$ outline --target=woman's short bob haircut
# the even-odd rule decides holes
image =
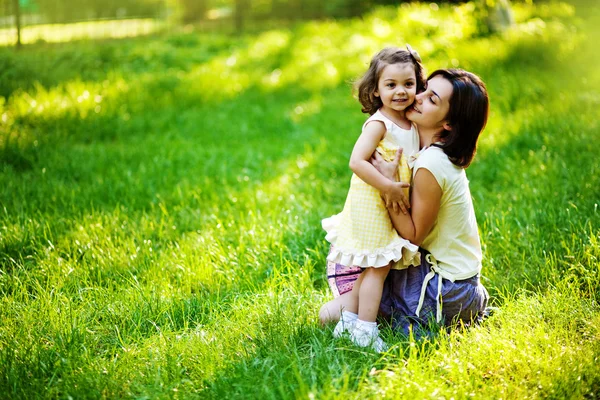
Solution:
[[[388,47],[383,49],[374,56],[371,61],[367,72],[356,82],[355,86],[358,92],[358,99],[362,106],[362,112],[372,115],[383,106],[381,99],[374,94],[378,87],[378,83],[383,69],[388,65],[409,63],[414,66],[416,82],[416,90],[418,94],[423,91],[426,85],[424,69],[420,62],[407,50],[396,47]]]
[[[477,141],[487,122],[489,110],[489,100],[487,90],[482,80],[474,74],[460,69],[441,69],[433,72],[429,75],[428,80],[436,76],[442,76],[451,83],[453,87],[452,95],[449,101],[449,110],[446,118],[451,130],[444,130],[440,135],[441,143],[435,146],[442,148],[453,164],[465,168],[469,166],[476,152]]]

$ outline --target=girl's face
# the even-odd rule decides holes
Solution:
[[[384,110],[399,112],[403,111],[414,102],[416,93],[416,79],[414,65],[407,63],[387,64],[383,69],[380,76],[377,89],[374,93],[375,96],[380,98],[383,104]]]
[[[450,129],[447,119],[446,120],[450,107],[450,101],[453,90],[452,84],[442,76],[436,75],[427,82],[427,87],[425,91],[416,95],[415,102],[406,112],[406,118],[417,124],[421,128],[437,130]]]

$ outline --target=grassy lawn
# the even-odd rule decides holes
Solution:
[[[313,22],[241,37],[188,33],[91,43],[33,44],[19,50],[0,48],[0,393],[11,398],[355,398],[594,398],[600,396],[600,209],[599,57],[593,38],[599,37],[600,9],[546,3],[540,6],[516,5],[517,26],[501,37],[477,37],[473,8],[468,4],[457,7],[418,5],[379,9],[359,20]],[[347,84],[365,69],[371,55],[385,45],[407,42],[420,51],[428,70],[457,65],[481,75],[491,95],[491,116],[474,163],[468,170],[484,251],[483,280],[500,311],[479,327],[417,341],[384,329],[384,339],[393,346],[388,353],[377,356],[331,338],[331,328],[318,327],[317,308],[330,297],[324,270],[327,247],[319,221],[342,208],[351,174],[346,164],[364,117]]]

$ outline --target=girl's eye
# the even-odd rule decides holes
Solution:
[[[389,88],[393,88],[395,85],[391,83],[387,85]]]
[[[411,82],[410,82],[405,85],[408,87],[412,87],[414,84]]]

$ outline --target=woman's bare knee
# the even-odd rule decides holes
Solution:
[[[329,310],[328,305],[327,303],[320,308],[319,313],[319,320],[321,324],[321,325],[325,325],[332,321],[332,317]]]
[[[357,312],[358,308],[358,300],[352,293],[348,292],[324,304],[319,311],[319,319],[322,325],[339,321],[342,311],[346,310],[353,312]]]

